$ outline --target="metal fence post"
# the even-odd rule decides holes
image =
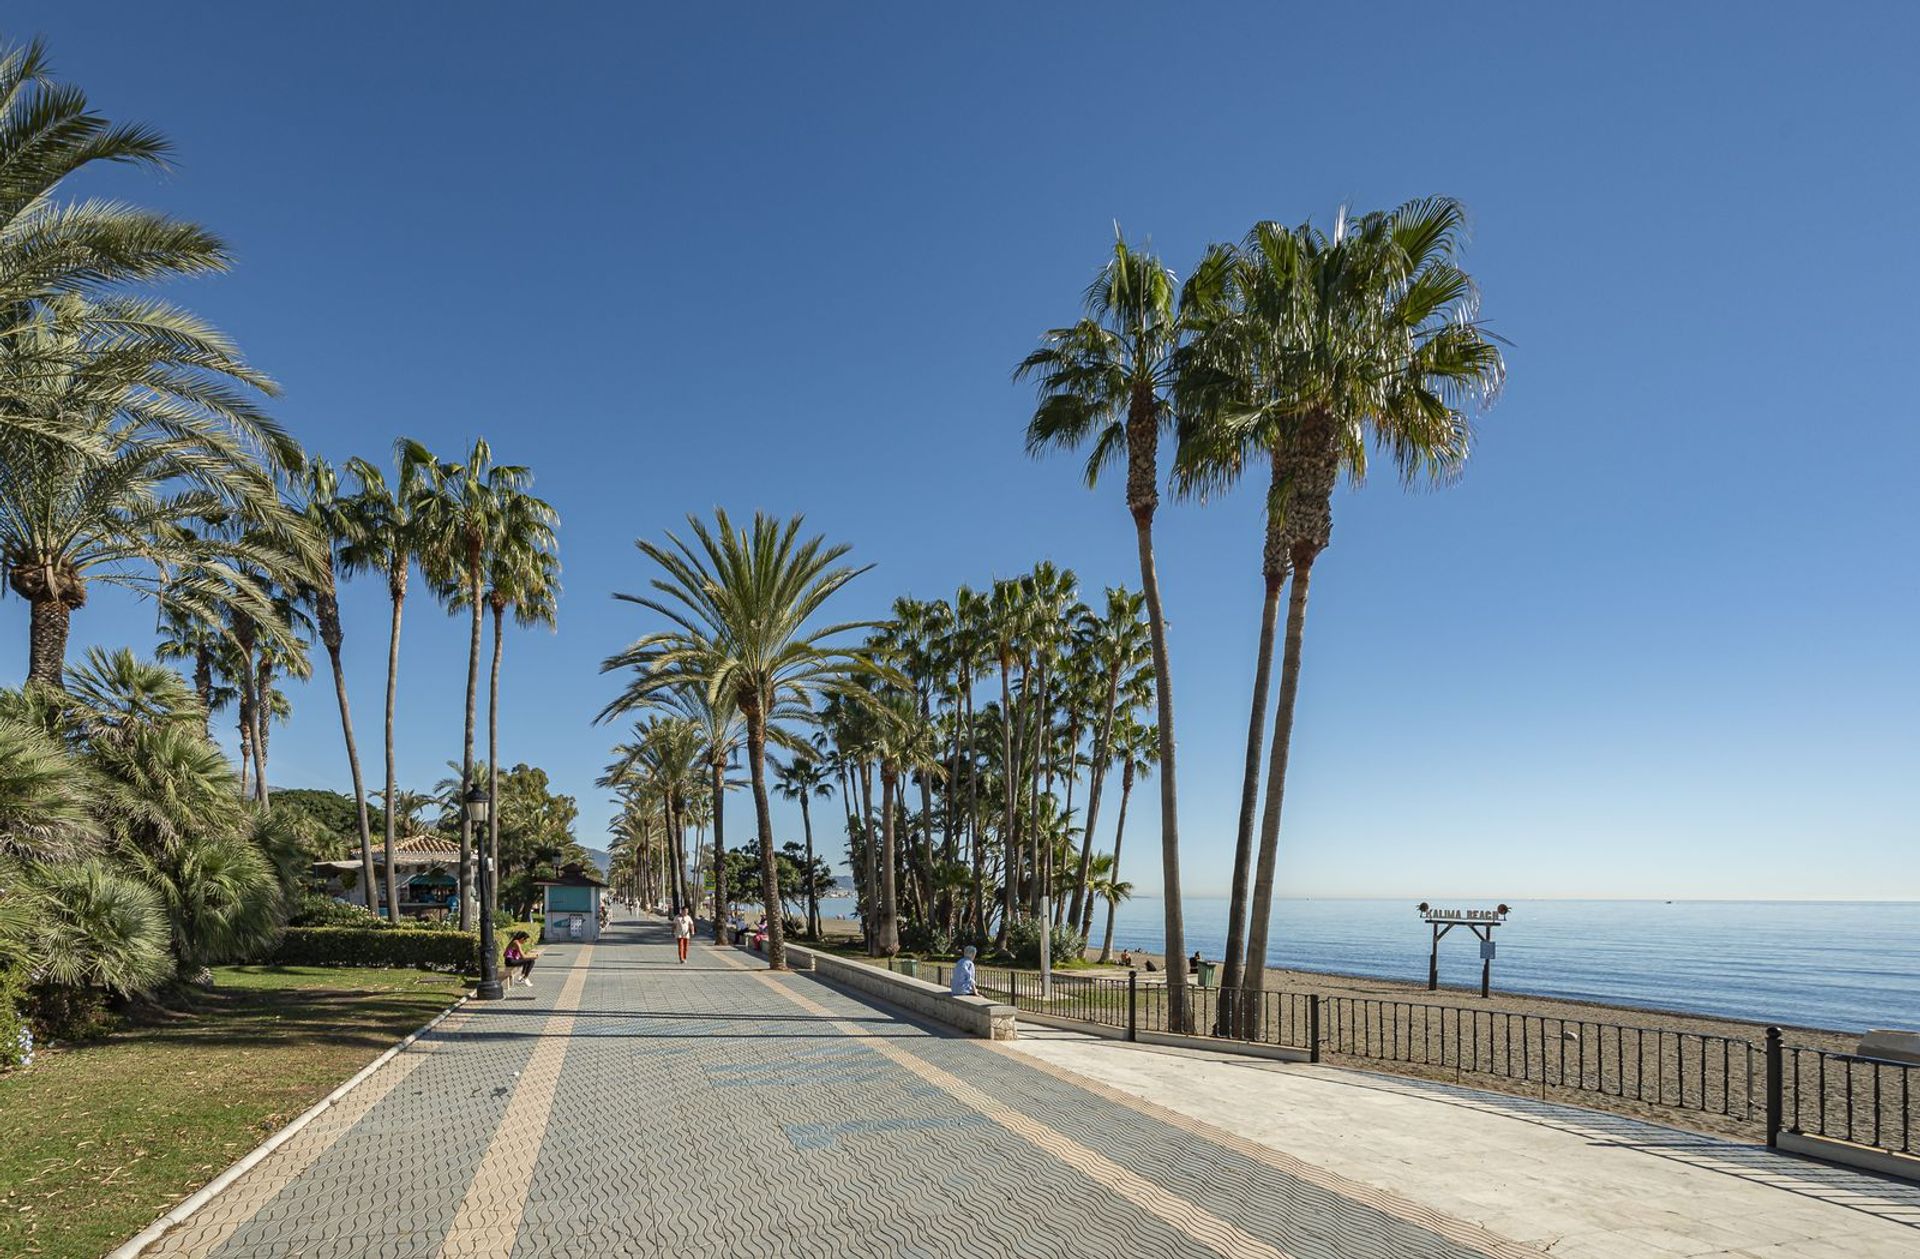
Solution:
[[[1317,993],[1312,995],[1309,1010],[1308,1029],[1310,1062],[1318,1064],[1321,1060],[1321,996]]]
[[[1128,1009],[1127,1040],[1137,1042],[1137,1017],[1138,971],[1130,969],[1128,979]]]
[[[1767,1145],[1776,1149],[1783,1122],[1783,1087],[1784,1083],[1782,1034],[1780,1028],[1771,1026],[1766,1029],[1765,1040]]]

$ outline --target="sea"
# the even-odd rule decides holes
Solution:
[[[1492,979],[1495,990],[1858,1033],[1873,1028],[1920,1029],[1920,902],[1512,900],[1506,924],[1496,929]],[[1412,900],[1295,899],[1276,903],[1269,932],[1268,963],[1280,967],[1424,983],[1431,934]],[[1139,897],[1122,905],[1116,915],[1115,946],[1162,953],[1165,911],[1159,898]],[[1217,960],[1224,954],[1228,903],[1224,898],[1185,899],[1186,948]],[[1463,927],[1440,941],[1441,984],[1477,987],[1480,971],[1479,943]],[[828,903],[822,912],[851,913],[850,902]],[[1449,908],[1491,908],[1494,904],[1448,903]],[[1104,922],[1103,906],[1093,932],[1097,944]]]

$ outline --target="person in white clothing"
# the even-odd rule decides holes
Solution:
[[[687,960],[689,945],[694,932],[694,921],[690,913],[683,907],[676,915],[673,921],[679,960],[682,964]]]

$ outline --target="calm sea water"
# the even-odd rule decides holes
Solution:
[[[1497,930],[1493,983],[1500,990],[1856,1032],[1877,1027],[1920,1029],[1920,902],[1550,901],[1512,902],[1508,923]],[[1284,900],[1275,906],[1268,959],[1275,966],[1420,982],[1425,980],[1430,934],[1410,901]],[[1163,911],[1160,899],[1143,897],[1122,905],[1116,919],[1115,946],[1162,952]],[[1216,960],[1224,954],[1227,902],[1220,897],[1186,900],[1186,946]],[[1478,985],[1478,943],[1461,927],[1441,943],[1442,984]],[[851,901],[823,902],[823,913],[851,914]],[[1095,920],[1096,943],[1105,922]]]
[[[1496,932],[1495,989],[1850,1031],[1879,1027],[1920,1029],[1920,902],[1678,902],[1553,900],[1509,903],[1513,913]],[[1424,982],[1431,935],[1410,901],[1290,900],[1277,903],[1270,930],[1269,964],[1312,970]],[[1164,910],[1158,897],[1123,904],[1116,918],[1115,945],[1160,952]],[[1224,953],[1227,901],[1190,897],[1186,902],[1186,947],[1216,959]],[[1479,943],[1458,927],[1440,943],[1441,983],[1478,985]],[[1096,920],[1096,941],[1105,920]]]

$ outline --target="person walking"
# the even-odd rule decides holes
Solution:
[[[690,941],[694,932],[694,921],[689,911],[683,907],[676,914],[674,920],[674,934],[676,939],[679,961],[684,964],[687,959]]]

